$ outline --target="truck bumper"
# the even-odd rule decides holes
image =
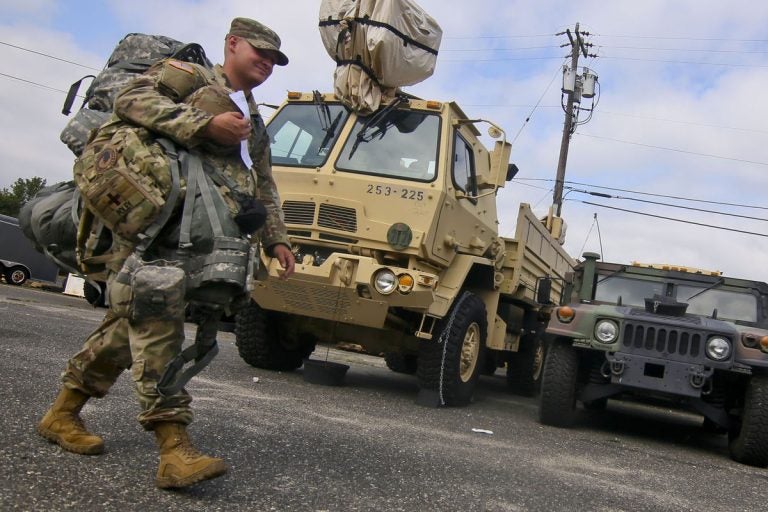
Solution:
[[[673,361],[618,352],[605,354],[609,365],[612,383],[635,388],[663,392],[680,396],[695,397],[700,397],[706,380],[713,374],[713,368],[698,364]]]
[[[255,283],[252,298],[264,309],[304,316],[377,328],[384,326],[389,308],[396,307],[424,313],[435,300],[434,292],[438,276],[424,272],[383,265],[370,257],[342,254],[332,254],[322,265],[316,266],[297,263],[295,273],[288,279],[280,279],[282,269],[276,259],[266,259],[267,278]],[[383,269],[391,269],[397,277],[405,272],[413,277],[413,288],[406,292],[397,288],[387,296],[378,292],[373,284],[376,273]]]

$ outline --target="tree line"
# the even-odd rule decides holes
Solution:
[[[0,214],[13,217],[17,217],[22,206],[39,192],[46,184],[46,179],[37,176],[29,179],[23,178],[19,178],[11,185],[10,189],[4,187],[0,192]]]

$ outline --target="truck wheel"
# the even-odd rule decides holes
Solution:
[[[9,268],[5,271],[4,276],[6,280],[9,284],[19,286],[28,280],[30,276],[29,271],[22,267],[18,266]]]
[[[485,306],[481,299],[472,293],[466,292],[454,305],[449,313],[440,323],[436,332],[440,333],[438,338],[420,342],[417,373],[420,388],[437,391],[442,404],[450,406],[466,405],[471,401],[478,378],[483,365],[487,332],[487,319]]]
[[[253,367],[279,371],[292,371],[302,366],[303,360],[309,356],[315,348],[314,340],[308,337],[302,338],[290,329],[285,316],[277,313],[266,311],[251,300],[249,305],[240,310],[236,316],[235,335],[239,354],[244,361]]]
[[[543,340],[538,336],[534,338],[527,337],[522,340],[521,349],[516,353],[510,354],[507,363],[507,383],[510,389],[515,393],[525,396],[534,396],[540,389],[544,363],[545,353],[545,345]]]
[[[417,371],[417,356],[412,354],[404,354],[396,352],[387,352],[384,357],[387,366],[392,372],[414,375]]]
[[[742,412],[736,426],[729,431],[729,451],[732,459],[738,462],[754,466],[765,467],[768,463],[768,433],[765,428],[768,423],[768,375],[753,375],[746,388]]]
[[[574,423],[576,414],[577,376],[578,376],[579,360],[576,350],[566,341],[559,340],[551,344],[544,364],[539,409],[539,421],[544,424],[561,427],[569,427]]]

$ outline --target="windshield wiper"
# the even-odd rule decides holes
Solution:
[[[313,101],[316,107],[318,115],[320,121],[320,125],[322,130],[327,131],[332,128],[331,115],[330,110],[327,104],[323,101],[321,93],[316,90],[313,93]]]
[[[374,114],[369,118],[357,132],[355,136],[355,142],[351,149],[349,157],[351,159],[360,143],[363,142],[369,142],[378,135],[380,139],[383,138],[389,125],[385,123],[380,124],[389,114],[403,103],[408,101],[406,97],[402,96],[397,96],[391,103]],[[373,126],[377,126],[376,130],[368,136],[367,131]]]
[[[691,296],[686,299],[686,302],[710,290],[723,284],[724,282],[724,278],[720,277],[716,282],[705,288],[697,292]]]

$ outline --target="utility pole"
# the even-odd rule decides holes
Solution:
[[[565,118],[553,197],[553,213],[557,216],[561,216],[563,197],[564,179],[570,139],[578,122],[578,113],[581,107],[574,104],[580,104],[582,96],[588,98],[594,98],[594,87],[597,77],[590,70],[586,69],[583,75],[578,75],[578,64],[580,53],[586,58],[597,56],[588,53],[586,48],[592,44],[586,43],[582,37],[590,34],[579,32],[579,23],[576,23],[573,34],[569,29],[557,35],[567,34],[570,42],[562,46],[571,46],[571,61],[570,68],[564,65],[563,93],[567,95],[567,100],[564,106]]]

